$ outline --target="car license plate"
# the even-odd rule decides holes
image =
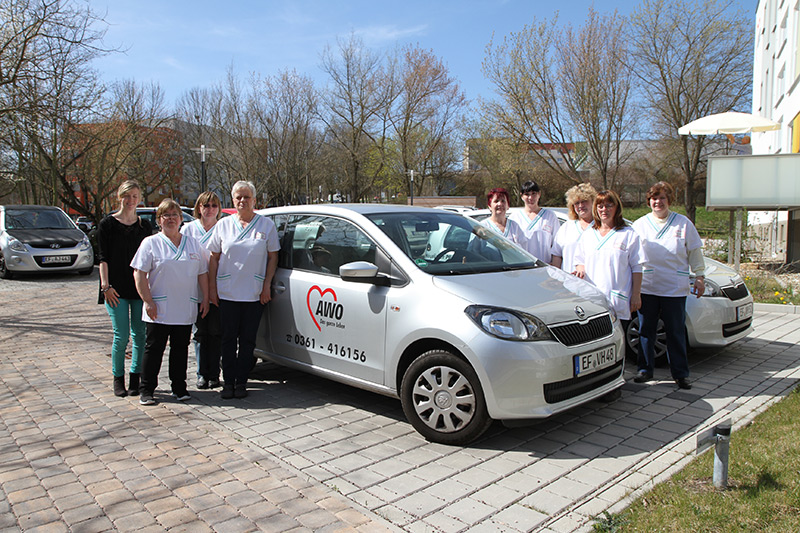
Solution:
[[[578,376],[591,373],[600,369],[611,366],[617,362],[617,354],[613,345],[594,352],[574,356],[574,376]]]
[[[71,258],[67,255],[60,256],[44,256],[42,259],[42,264],[61,263],[71,263]]]
[[[736,307],[736,320],[739,321],[747,319],[752,317],[753,313],[753,303],[749,303]]]

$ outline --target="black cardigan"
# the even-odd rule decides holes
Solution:
[[[136,289],[133,274],[133,269],[130,264],[139,246],[144,239],[152,234],[152,228],[149,222],[139,217],[138,221],[128,226],[121,223],[111,214],[103,218],[98,226],[97,238],[99,262],[106,262],[108,266],[108,281],[121,298],[138,300],[140,297]]]

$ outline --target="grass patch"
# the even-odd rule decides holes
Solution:
[[[594,531],[641,532],[758,532],[781,533],[800,530],[800,447],[796,444],[800,438],[800,426],[797,422],[797,414],[800,410],[800,393],[797,388],[785,398],[757,417],[749,426],[733,432],[730,447],[729,489],[716,490],[711,481],[713,470],[713,450],[697,458],[671,479],[659,485],[636,501],[623,514],[598,516]]]
[[[791,285],[786,286],[779,281],[771,272],[767,271],[746,269],[741,271],[741,275],[756,302],[762,303],[789,304],[800,305],[800,291],[795,287]]]

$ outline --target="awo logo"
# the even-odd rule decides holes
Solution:
[[[310,288],[307,294],[307,305],[308,311],[317,329],[321,332],[321,322],[329,325],[328,321],[339,320],[343,317],[343,308],[342,304],[338,303],[336,293],[332,288],[323,289],[315,285]],[[312,295],[316,301],[316,305],[312,305]],[[331,299],[325,297],[329,294]]]

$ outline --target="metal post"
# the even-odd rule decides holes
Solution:
[[[409,170],[410,178],[410,205],[413,205],[414,195],[414,170]]]
[[[206,149],[205,145],[201,145],[200,149],[201,157],[201,193],[206,191],[207,187],[206,186],[207,182],[206,177],[206,158],[205,160],[206,153]]]
[[[716,441],[714,455],[713,483],[716,488],[721,489],[726,489],[728,482],[729,449],[731,429],[730,422],[725,422],[714,427],[714,434]]]
[[[735,230],[735,240],[734,251],[735,255],[734,260],[734,269],[737,273],[739,272],[741,251],[742,237],[742,209],[738,208],[735,213],[736,217]]]

